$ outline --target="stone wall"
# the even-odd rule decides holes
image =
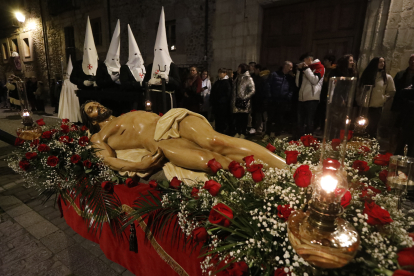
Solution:
[[[360,56],[358,64],[360,73],[364,69],[372,58],[378,56],[384,57],[386,61],[387,72],[393,76],[399,71],[407,68],[409,56],[414,53],[414,0],[371,0],[368,4],[360,51]]]
[[[260,57],[260,53],[262,29],[262,7],[257,1],[253,0],[240,1],[238,0],[221,0],[216,3],[216,7],[214,25],[212,33],[213,37],[213,59],[211,67],[212,74],[216,75],[217,70],[221,67],[230,68],[236,71],[238,64],[253,61],[259,62]]]

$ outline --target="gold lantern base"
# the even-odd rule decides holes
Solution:
[[[25,126],[21,128],[18,128],[17,131],[17,135],[20,139],[27,140],[32,140],[36,139],[40,137],[42,133],[42,130],[40,126]]]
[[[290,215],[288,222],[288,235],[290,243],[297,253],[299,255],[310,264],[317,267],[328,269],[340,268],[349,263],[355,256],[360,243],[359,235],[351,224],[338,216],[338,211],[341,207],[336,207],[331,204],[328,208],[321,208],[323,204],[313,202],[307,212],[296,211]]]

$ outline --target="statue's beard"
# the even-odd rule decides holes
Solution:
[[[100,108],[98,111],[98,115],[95,120],[99,123],[104,121],[109,118],[112,114],[112,110],[108,109],[107,108],[105,112],[101,112]]]

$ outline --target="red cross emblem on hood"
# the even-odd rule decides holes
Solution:
[[[157,70],[156,69],[155,74],[158,74],[159,72],[159,70]]]
[[[142,79],[144,76],[141,72],[139,75]]]
[[[87,65],[89,66],[87,66],[89,70],[93,68],[94,67],[90,64]]]

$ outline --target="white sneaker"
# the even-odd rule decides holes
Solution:
[[[245,137],[242,133],[239,138],[241,139],[245,139]]]
[[[270,137],[271,138],[275,138],[276,136],[274,132],[271,132]]]
[[[249,132],[251,134],[255,134],[256,132],[257,131],[253,128],[251,128]]]
[[[270,136],[266,134],[263,138],[262,141],[264,142],[269,141],[267,140],[271,137]]]
[[[238,133],[233,137],[237,138],[240,138],[240,135]]]

